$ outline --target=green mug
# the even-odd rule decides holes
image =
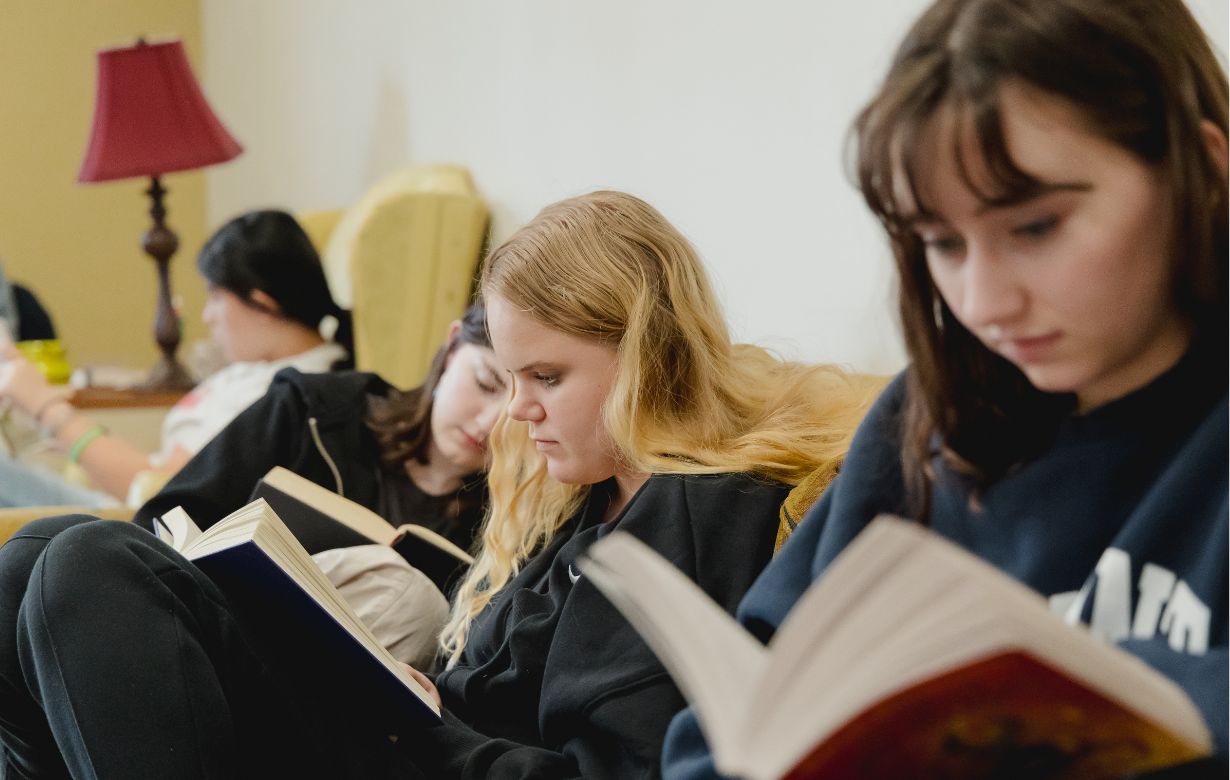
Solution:
[[[29,340],[16,342],[16,346],[23,355],[43,373],[49,383],[58,384],[68,383],[71,373],[71,367],[68,362],[63,344],[57,339],[50,340]]]

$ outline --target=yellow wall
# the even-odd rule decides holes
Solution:
[[[32,288],[49,309],[74,365],[105,363],[148,368],[157,353],[152,333],[156,296],[156,267],[140,247],[141,237],[150,223],[145,181],[137,179],[86,185],[74,181],[88,140],[93,111],[97,49],[131,44],[139,34],[156,41],[180,36],[198,78],[203,73],[200,0],[4,0],[0,5],[0,259],[9,277]],[[180,238],[180,249],[172,260],[172,294],[181,298],[185,330],[178,357],[186,358],[186,345],[203,334],[199,316],[205,293],[195,269],[195,257],[205,237],[205,180],[202,172],[165,175],[167,222]]]

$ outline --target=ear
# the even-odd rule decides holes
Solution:
[[[456,351],[456,348],[459,342],[458,339],[463,323],[459,320],[453,320],[449,325],[445,341],[446,348],[446,352],[444,360],[444,367],[447,367]]]
[[[1227,176],[1228,160],[1230,153],[1228,149],[1227,138],[1220,128],[1208,119],[1203,119],[1200,128],[1202,140],[1211,159],[1218,167],[1224,177]]]
[[[258,308],[272,315],[280,316],[282,312],[281,308],[276,300],[263,291],[258,289],[253,289],[248,296],[249,301]]]

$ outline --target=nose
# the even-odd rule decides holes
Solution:
[[[949,298],[948,303],[966,327],[977,332],[993,326],[1008,326],[1023,313],[1026,305],[1026,295],[1016,273],[1016,265],[1013,261],[990,249],[971,244],[961,269],[960,289],[955,300]]]
[[[543,419],[544,411],[541,405],[524,389],[514,380],[507,409],[508,414],[512,419],[523,422],[537,422]]]

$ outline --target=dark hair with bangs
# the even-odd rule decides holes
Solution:
[[[415,459],[425,464],[431,438],[430,421],[436,388],[444,372],[448,358],[462,344],[491,347],[486,325],[485,306],[481,301],[477,301],[466,309],[461,319],[461,328],[434,356],[423,384],[411,390],[394,392],[387,397],[374,402],[368,425],[375,435],[380,447],[382,460],[388,463],[400,463]]]
[[[857,178],[865,200],[889,234],[900,278],[899,309],[911,364],[903,421],[903,465],[912,507],[920,520],[926,517],[937,437],[946,460],[980,489],[1041,451],[1048,444],[1059,421],[1076,407],[1073,396],[1039,392],[1013,364],[992,352],[959,323],[933,286],[921,240],[913,233],[902,194],[918,195],[911,174],[926,122],[945,106],[951,106],[970,126],[995,192],[977,187],[959,151],[954,157],[971,192],[987,202],[1028,196],[1042,185],[1013,162],[1005,142],[999,103],[1001,86],[1009,81],[1026,84],[1076,106],[1091,131],[1161,169],[1173,194],[1175,304],[1193,322],[1196,338],[1224,357],[1227,350],[1227,197],[1225,176],[1206,150],[1200,126],[1204,120],[1227,132],[1227,80],[1203,32],[1181,0],[939,0],[915,23],[898,50],[883,86],[855,123]]]

